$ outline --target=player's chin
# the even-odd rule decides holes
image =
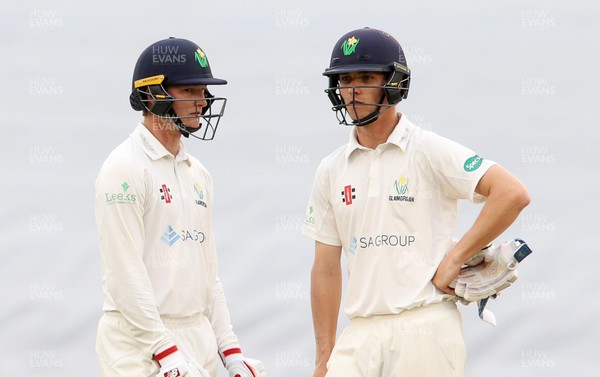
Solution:
[[[360,105],[357,105],[353,106],[347,106],[346,108],[348,113],[352,119],[356,121],[356,120],[361,119],[369,115],[373,110],[373,106]]]
[[[189,118],[184,120],[183,122],[186,127],[187,128],[191,130],[196,130],[200,128],[199,118]]]

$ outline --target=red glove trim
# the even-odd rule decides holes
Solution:
[[[227,357],[233,354],[241,354],[242,352],[243,351],[239,348],[233,348],[223,351],[223,356],[226,357]]]
[[[243,361],[243,362],[252,374],[254,377],[258,377],[258,375],[254,368],[249,364],[245,361]]]
[[[175,345],[171,347],[170,347],[163,351],[157,354],[155,354],[153,358],[160,364],[160,360],[161,360],[170,355],[178,351],[178,349],[176,345]]]

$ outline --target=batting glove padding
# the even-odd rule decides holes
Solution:
[[[476,300],[478,307],[478,315],[482,320],[495,326],[497,322],[493,313],[485,308],[490,298],[495,299],[499,292],[507,288],[517,280],[517,264],[533,252],[521,238],[504,243],[497,247],[489,245],[465,263],[459,274],[458,278],[450,284],[462,304],[467,305]]]
[[[494,296],[508,287],[517,280],[517,266],[519,262],[532,252],[523,240],[515,239],[515,240],[503,243],[496,247],[492,246],[485,249],[469,261],[461,270],[458,277],[451,285],[455,290],[456,295],[468,303],[477,301]],[[474,265],[473,260],[480,262]]]

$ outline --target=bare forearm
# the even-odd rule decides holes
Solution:
[[[479,215],[472,226],[464,235],[452,251],[453,255],[460,263],[464,262],[505,231],[517,218],[522,210],[528,205],[530,200],[527,191],[523,185],[516,188],[508,186],[499,188],[490,192],[487,200]],[[520,185],[520,182],[514,184]]]
[[[442,260],[432,280],[433,284],[442,291],[448,294],[454,294],[453,290],[448,286],[458,275],[461,267],[466,261],[507,229],[516,219],[522,210],[529,204],[530,199],[526,187],[517,179],[500,166],[496,165],[491,168],[479,182],[476,192],[488,198],[486,203],[472,226]]]
[[[340,306],[342,286],[341,277],[341,272],[339,269],[325,270],[313,267],[311,274],[311,299],[313,322],[316,344],[316,362],[317,366],[325,364],[328,360],[335,343],[337,322]]]

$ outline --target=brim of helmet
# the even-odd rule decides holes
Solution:
[[[391,65],[384,65],[362,64],[352,64],[354,65],[349,65],[332,68],[327,68],[323,74],[325,76],[329,76],[336,75],[341,73],[358,72],[390,72],[393,70]]]
[[[199,78],[195,78],[183,79],[180,80],[170,81],[165,85],[223,85],[227,84],[227,81],[223,79],[213,78]]]

